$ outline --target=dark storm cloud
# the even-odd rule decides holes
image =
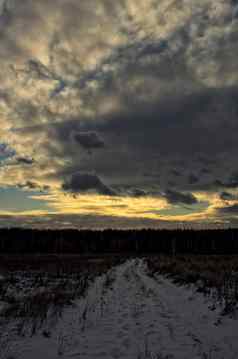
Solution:
[[[65,182],[62,187],[66,191],[68,191],[76,194],[79,193],[86,192],[91,190],[95,191],[100,194],[105,195],[116,195],[115,191],[108,186],[104,184],[100,178],[96,175],[95,174],[76,172],[78,173],[73,174],[69,181]]]
[[[230,178],[230,181],[237,182],[238,184],[238,171],[233,171]]]
[[[179,170],[175,169],[173,169],[172,171],[171,169],[171,174],[176,177],[178,177],[182,176],[182,174]]]
[[[135,197],[143,197],[147,195],[149,195],[149,193],[142,189],[136,188],[134,190],[133,188],[130,192],[131,195]]]
[[[16,160],[17,163],[25,165],[30,165],[34,164],[34,160],[33,158],[23,157],[17,157]]]
[[[208,179],[211,183],[213,178],[218,176],[222,179],[214,183],[214,188],[219,186],[232,188],[236,186],[236,182],[228,178],[227,167],[233,168],[236,157],[236,134],[238,130],[238,124],[235,117],[238,112],[238,89],[234,87],[223,89],[201,89],[190,94],[176,93],[173,97],[158,99],[156,103],[145,104],[137,103],[137,106],[128,107],[126,103],[122,110],[96,118],[94,122],[83,119],[73,119],[48,127],[51,135],[57,138],[60,146],[54,147],[49,147],[52,157],[61,153],[72,160],[70,166],[62,169],[61,173],[74,173],[78,167],[89,173],[92,169],[101,174],[110,182],[134,180],[136,172],[139,185],[156,180],[144,177],[145,168],[152,173],[158,172],[162,173],[160,184],[165,189],[169,181],[169,176],[164,174],[170,169],[177,178],[176,183],[181,190],[192,184],[194,190],[209,182],[207,178],[203,180],[192,172],[198,173],[200,169],[212,178]],[[71,136],[76,136],[77,141],[83,147],[88,149],[99,148],[104,148],[103,152],[95,151],[94,156],[86,157],[75,149],[70,140]],[[186,173],[183,168],[173,170],[175,156],[186,168]],[[205,164],[209,165],[209,169],[201,167]],[[227,119],[227,113],[229,113],[229,123]],[[187,177],[190,170],[192,174]],[[184,171],[187,176],[183,176]]]
[[[233,194],[225,191],[220,193],[220,198],[223,200],[232,200],[236,198]]]
[[[142,2],[134,0],[120,0],[115,3],[110,0],[54,0],[4,1],[0,21],[0,61],[2,66],[0,103],[1,123],[4,137],[11,141],[10,146],[16,147],[16,154],[27,154],[27,158],[18,155],[18,166],[14,165],[1,172],[0,180],[5,184],[9,180],[38,183],[38,176],[42,186],[49,179],[57,189],[64,180],[63,189],[76,193],[94,191],[103,194],[115,195],[114,184],[123,185],[128,184],[128,190],[122,193],[140,197],[158,193],[176,184],[177,191],[168,192],[168,200],[172,203],[194,204],[195,197],[189,192],[199,190],[224,191],[238,186],[238,179],[233,173],[237,160],[238,103],[237,52],[237,3],[218,0],[215,6],[212,1],[206,1],[198,6],[196,0],[186,1],[176,1],[160,0],[160,6],[153,1],[146,0]]]
[[[20,187],[32,189],[37,189],[39,186],[37,183],[29,181],[27,181],[27,182],[21,185],[18,186]]]
[[[236,135],[231,132],[238,127],[236,119],[236,112],[238,115],[238,89],[233,88],[221,90],[205,90],[186,95],[182,94],[178,94],[171,98],[160,100],[156,103],[147,105],[138,105],[136,109],[131,109],[113,116],[105,121],[100,121],[92,124],[109,132],[114,132],[120,136],[124,133],[128,134],[131,145],[141,145],[143,140],[145,143],[145,149],[154,147],[163,152],[168,150],[172,153],[176,152],[187,155],[204,152],[208,159],[213,160],[209,155],[215,154],[217,150],[236,150]],[[225,116],[232,107],[234,114],[227,124]],[[221,113],[213,114],[217,106],[217,111],[221,106]],[[213,142],[211,147],[211,141],[213,137]],[[176,175],[181,174],[176,171]]]
[[[184,193],[173,190],[167,190],[164,195],[164,196],[167,200],[169,203],[174,204],[180,203],[181,204],[192,205],[198,203],[197,199],[196,198],[193,194],[189,193]]]
[[[50,190],[50,186],[46,185],[42,185],[36,182],[28,181],[24,182],[26,183],[18,184],[18,186],[16,187],[20,188],[32,190],[39,190],[41,192],[45,192],[49,190]]]
[[[200,171],[201,175],[208,175],[212,172],[207,168],[202,168]]]
[[[188,183],[192,185],[198,183],[199,181],[199,177],[193,174],[190,174],[188,178]]]
[[[233,205],[221,208],[220,207],[218,211],[220,214],[233,215],[238,215],[238,204],[235,204]]]
[[[229,179],[224,181],[219,180],[215,180],[213,184],[215,188],[222,188],[233,189],[238,188],[238,180]]]
[[[84,148],[89,150],[94,149],[104,148],[105,144],[103,140],[99,135],[98,133],[94,132],[79,132],[74,134],[74,140],[78,143]]]
[[[183,160],[192,170],[194,166],[199,168],[199,159],[200,153],[204,153],[204,157],[206,156],[207,161],[214,163],[214,156],[218,157],[216,166],[224,177],[228,175],[225,167],[226,163],[223,165],[219,156],[225,154],[226,158],[232,169],[236,154],[236,132],[238,129],[238,124],[235,118],[238,109],[237,105],[238,93],[236,88],[231,89],[211,90],[203,90],[190,95],[177,95],[177,98],[172,98],[161,100],[156,104],[151,104],[147,106],[142,106],[138,105],[136,109],[122,112],[102,120],[98,119],[96,123],[90,125],[103,132],[107,141],[112,143],[112,148],[116,149],[119,157],[122,153],[123,149],[127,148],[127,157],[131,159],[131,167],[128,171],[135,169],[135,165],[154,170],[160,170],[156,167],[156,154],[163,158],[163,163],[171,164],[175,155]],[[110,152],[103,154],[104,163],[108,163],[109,168],[111,164]],[[230,116],[228,124],[226,115],[232,107],[234,114]],[[218,102],[221,107],[221,111],[215,112]],[[157,164],[160,165],[160,160],[158,156]],[[232,181],[227,185],[235,185]],[[124,167],[120,167],[121,174]],[[97,167],[100,167],[100,160]],[[194,176],[192,181],[195,182]]]

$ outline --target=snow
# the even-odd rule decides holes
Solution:
[[[165,277],[159,276],[155,278],[148,275],[146,263],[141,259],[132,259],[113,269],[109,273],[98,278],[90,288],[85,298],[75,301],[74,305],[66,309],[61,319],[54,329],[46,328],[52,333],[48,338],[40,333],[30,338],[23,338],[15,337],[11,344],[12,349],[11,354],[15,359],[38,359],[75,358],[92,359],[96,358],[111,359],[116,358],[135,359],[139,358],[162,359],[196,359],[200,358],[233,359],[238,358],[238,321],[227,317],[221,317],[218,309],[213,311],[209,310],[209,300],[192,288],[178,287]]]

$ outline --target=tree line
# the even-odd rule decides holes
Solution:
[[[3,254],[84,254],[109,253],[148,253],[183,254],[187,253],[196,254],[238,254],[238,229],[221,229],[199,230],[187,229],[167,230],[163,229],[159,230],[148,229],[136,230],[112,230],[108,229],[102,230],[42,230],[13,228],[7,229],[0,229],[0,253]]]

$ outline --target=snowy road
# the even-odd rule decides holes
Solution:
[[[14,358],[29,359],[81,358],[86,359],[102,358],[107,359],[120,358],[141,359],[145,358],[156,359],[200,359],[233,359],[238,358],[238,321],[224,317],[218,326],[219,311],[212,311],[208,309],[209,304],[203,296],[190,289],[178,287],[165,278],[159,277],[155,279],[148,276],[145,262],[140,259],[135,259],[113,269],[105,276],[99,277],[90,289],[86,298],[75,303],[75,306],[68,308],[48,339],[41,335],[19,340],[13,344]]]

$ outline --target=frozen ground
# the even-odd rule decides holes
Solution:
[[[155,278],[148,276],[145,262],[141,259],[134,259],[112,269],[107,274],[98,278],[90,288],[85,298],[81,300],[75,301],[74,305],[66,309],[62,317],[54,327],[50,327],[49,322],[40,333],[31,337],[22,337],[14,336],[14,324],[5,332],[7,345],[2,345],[0,351],[0,359],[34,359],[76,358],[89,359],[99,358],[108,359],[119,358],[142,359],[146,358],[153,359],[199,359],[238,359],[238,320],[220,316],[219,309],[212,311],[208,309],[209,305],[208,299],[191,289],[176,286],[167,279],[159,276]]]

